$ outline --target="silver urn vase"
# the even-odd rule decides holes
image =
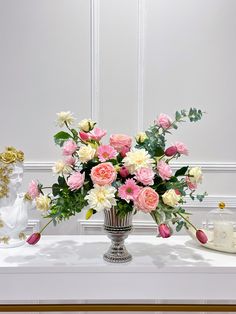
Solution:
[[[111,245],[107,252],[103,256],[104,260],[108,262],[115,263],[123,263],[128,262],[132,260],[132,256],[127,250],[124,244],[125,239],[127,238],[130,233],[132,229],[132,222],[133,214],[132,212],[128,213],[125,217],[119,217],[116,213],[116,209],[117,208],[113,207],[109,210],[104,210],[104,229],[108,236],[111,240]]]

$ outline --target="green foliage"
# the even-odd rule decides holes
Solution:
[[[116,209],[117,207],[117,215],[121,217],[125,217],[128,212],[132,212],[133,210],[133,205],[132,203],[128,203],[124,200],[120,199],[118,203],[117,204]]]
[[[183,167],[175,172],[175,177],[182,176],[184,176],[186,173],[189,167],[188,166],[184,166],[186,167]]]
[[[71,135],[69,133],[62,131],[58,132],[58,133],[54,135],[54,140],[57,145],[62,146],[63,146],[64,142],[68,140],[70,137],[71,139]]]

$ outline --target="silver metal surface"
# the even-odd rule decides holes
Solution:
[[[107,252],[103,256],[104,260],[108,262],[117,263],[123,263],[128,262],[132,260],[132,256],[127,250],[124,244],[124,240],[128,237],[132,229],[132,222],[133,214],[132,212],[128,213],[125,217],[121,217],[117,216],[116,211],[114,207],[109,210],[104,210],[104,229],[108,236],[111,240],[111,245]]]

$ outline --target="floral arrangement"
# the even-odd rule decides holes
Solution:
[[[45,189],[42,184],[34,180],[30,183],[27,194],[28,198],[35,200],[37,209],[41,211],[46,218],[51,219],[41,231],[30,236],[27,241],[30,244],[35,244],[40,238],[42,232],[50,222],[56,224],[80,212],[83,208],[88,207],[86,219],[101,211],[110,209],[115,205],[117,215],[124,216],[129,212],[136,212],[140,211],[150,214],[158,226],[159,235],[165,239],[173,233],[171,226],[175,225],[178,232],[184,225],[187,229],[190,224],[196,231],[196,238],[203,243],[207,243],[207,238],[203,231],[196,228],[189,220],[184,208],[187,194],[193,199],[203,200],[205,194],[196,194],[197,185],[202,182],[202,173],[199,167],[190,168],[186,166],[179,169],[174,173],[171,167],[171,161],[177,159],[183,155],[188,155],[188,148],[181,142],[176,142],[168,147],[166,136],[179,127],[179,123],[187,120],[195,122],[201,119],[203,114],[201,110],[193,109],[176,111],[174,121],[166,114],[160,114],[152,125],[144,132],[136,134],[134,146],[132,137],[122,134],[110,135],[109,144],[103,144],[102,141],[107,131],[97,127],[95,122],[90,119],[80,121],[77,128],[71,127],[76,120],[70,112],[61,112],[57,114],[57,122],[60,127],[65,127],[67,131],[61,131],[54,135],[55,143],[61,147],[63,159],[56,162],[52,170],[58,177],[58,181],[51,186],[49,193],[45,193]]]

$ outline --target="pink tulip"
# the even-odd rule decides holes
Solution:
[[[86,141],[90,140],[90,134],[85,132],[80,131],[79,134],[79,136],[82,141]]]
[[[29,236],[29,237],[26,241],[27,243],[31,245],[35,245],[40,239],[41,238],[41,234],[39,233],[33,233],[33,234]]]
[[[165,150],[165,155],[168,157],[174,156],[177,152],[177,147],[175,146],[171,146]]]
[[[120,153],[122,158],[124,158],[129,151],[130,151],[130,147],[129,146],[125,146],[121,149]]]
[[[171,236],[171,232],[169,227],[165,224],[160,224],[158,228],[159,233],[162,238],[167,238]]]
[[[203,244],[207,243],[208,240],[207,235],[203,232],[205,231],[199,230],[196,231],[196,236],[200,243],[201,242]]]

